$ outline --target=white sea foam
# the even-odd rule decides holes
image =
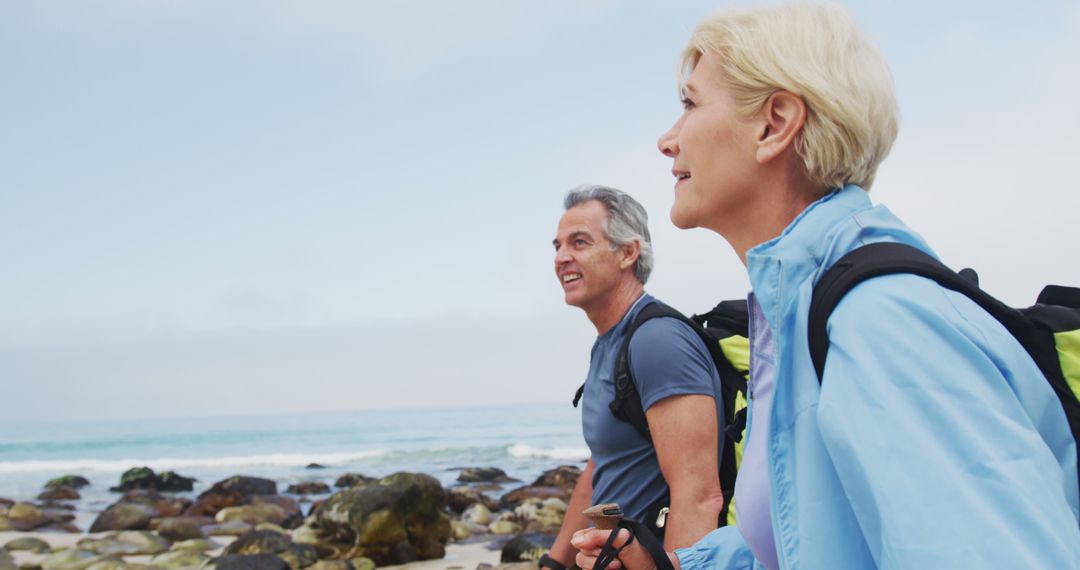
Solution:
[[[507,452],[511,457],[520,458],[544,458],[573,461],[584,460],[589,457],[589,450],[585,447],[534,447],[524,443],[519,442],[509,446]]]
[[[157,471],[206,468],[252,467],[260,466],[281,467],[301,467],[313,463],[329,466],[342,465],[361,460],[383,456],[387,452],[383,450],[330,453],[288,454],[273,454],[208,458],[171,458],[85,459],[39,460],[15,461],[0,461],[0,474],[30,473],[34,472],[123,471],[135,466],[147,466]]]

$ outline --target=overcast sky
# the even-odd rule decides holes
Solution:
[[[404,2],[325,0],[283,1],[82,0],[35,2],[0,0],[0,398],[4,421],[210,415],[567,401],[584,376],[594,331],[580,311],[565,306],[553,272],[551,243],[565,190],[582,183],[612,184],[637,196],[650,212],[658,262],[648,290],[690,313],[704,311],[721,299],[743,297],[749,284],[727,243],[705,231],[679,232],[666,219],[672,196],[671,162],[656,151],[655,140],[678,116],[675,60],[695,23],[721,2],[439,0]],[[1080,198],[1075,169],[1080,160],[1080,5],[1073,0],[1012,3],[871,0],[845,3],[891,64],[902,111],[900,136],[871,193],[923,234],[949,265],[977,267],[985,288],[1012,304],[1031,304],[1044,282],[1080,284],[1076,221]]]

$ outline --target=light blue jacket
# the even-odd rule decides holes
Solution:
[[[829,321],[830,347],[823,386],[819,385],[807,346],[807,315],[813,285],[838,258],[861,244],[884,241],[903,242],[929,251],[924,241],[882,206],[873,207],[863,189],[850,185],[818,201],[797,218],[780,236],[748,251],[749,278],[776,342],[776,386],[767,451],[773,528],[779,563],[787,569],[942,568],[1080,568],[1080,531],[1076,449],[1061,407],[1035,364],[1002,326],[967,298],[920,277],[905,275],[879,277],[857,286],[841,301]],[[712,532],[693,547],[676,551],[683,568],[759,568],[737,528],[725,527]]]

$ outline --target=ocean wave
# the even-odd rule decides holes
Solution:
[[[575,461],[588,459],[589,455],[588,449],[584,447],[534,447],[524,443],[519,442],[509,446],[506,451],[511,457],[518,458],[544,458]]]
[[[98,459],[29,460],[21,461],[0,461],[0,474],[41,472],[104,471],[124,471],[135,466],[146,466],[157,471],[208,468],[224,468],[268,466],[273,467],[302,467],[312,463],[316,463],[327,466],[342,465],[361,460],[379,457],[386,454],[385,449],[361,452],[272,454],[207,458]]]

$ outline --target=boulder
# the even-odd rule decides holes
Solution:
[[[221,544],[210,539],[201,538],[199,539],[192,539],[175,542],[170,549],[171,551],[186,550],[201,552],[208,552],[222,547]]]
[[[6,518],[11,530],[27,531],[42,527],[51,522],[52,519],[44,512],[40,509],[33,505],[28,503],[15,503],[8,508]]]
[[[38,495],[38,500],[47,501],[76,500],[80,499],[80,495],[74,488],[66,486],[53,486],[55,487],[50,487]]]
[[[481,503],[474,503],[467,508],[461,515],[461,521],[471,523],[482,525],[486,525],[490,523],[492,519],[492,514],[490,510]]]
[[[119,503],[137,503],[148,507],[162,517],[169,517],[180,516],[189,508],[192,503],[190,499],[162,493],[154,490],[133,490],[125,492]]]
[[[215,570],[291,570],[290,566],[281,558],[275,555],[269,554],[256,554],[254,555],[225,555],[211,561],[203,566],[203,568]]]
[[[243,522],[253,526],[268,522],[279,525],[284,522],[287,516],[283,509],[275,504],[262,503],[222,508],[215,516],[216,522],[221,523],[236,521]]]
[[[570,465],[563,465],[558,467],[544,472],[533,482],[532,486],[541,487],[559,487],[568,491],[572,491],[578,480],[582,472],[580,468]]]
[[[467,486],[457,486],[448,490],[448,500],[450,509],[454,512],[461,513],[469,506],[476,503],[481,503],[490,510],[497,510],[498,504],[495,500],[484,494],[475,488]]]
[[[210,558],[201,551],[182,549],[159,554],[151,559],[151,564],[155,567],[165,570],[195,568],[201,567]]]
[[[184,513],[190,516],[214,516],[223,508],[251,503],[255,497],[262,495],[277,495],[276,483],[271,480],[254,477],[242,476],[234,476],[216,483],[208,490],[200,494],[197,499]]]
[[[110,488],[111,491],[120,492],[135,490],[139,489],[144,490],[177,492],[191,491],[196,479],[182,476],[172,471],[168,471],[157,474],[148,467],[136,467],[122,473],[119,486]]]
[[[133,570],[136,568],[146,568],[142,565],[129,564],[120,559],[106,559],[99,561],[86,568],[86,570]]]
[[[293,568],[304,568],[315,563],[318,559],[315,549],[311,545],[301,544],[294,544],[288,536],[274,531],[264,530],[260,531],[256,530],[243,535],[226,547],[224,554],[252,555],[257,554],[274,554],[286,561]]]
[[[289,485],[286,492],[292,494],[323,494],[330,493],[331,491],[330,487],[325,483],[313,481],[309,481]]]
[[[521,525],[513,521],[505,519],[495,521],[488,526],[490,533],[498,535],[510,535],[520,533],[522,529]]]
[[[230,521],[225,523],[210,525],[202,529],[207,536],[240,536],[253,530],[253,526],[247,523],[240,521]]]
[[[40,554],[50,552],[52,547],[45,541],[35,537],[24,537],[11,540],[6,543],[3,548],[6,551],[27,551]]]
[[[84,477],[72,474],[68,474],[63,476],[52,479],[45,484],[46,488],[60,487],[60,486],[73,488],[74,489],[79,489],[90,484],[90,482]]]
[[[345,489],[326,499],[315,512],[313,525],[317,530],[324,548],[341,553],[337,558],[369,557],[378,565],[402,564],[416,560],[442,559],[450,531],[449,518],[444,511],[447,504],[446,493],[437,480],[427,474],[397,473],[372,484]]]
[[[310,463],[304,468],[309,469],[323,469],[327,468],[325,466],[318,463]]]
[[[194,483],[198,479],[183,476],[178,474],[173,471],[166,471],[159,474],[159,486],[157,490],[171,492],[183,492],[192,491],[194,487]]]
[[[205,493],[215,493],[225,495],[237,495],[242,497],[246,497],[254,495],[277,495],[277,487],[275,482],[271,480],[262,478],[246,476],[234,476],[216,483]]]
[[[560,487],[548,486],[527,486],[520,487],[507,493],[500,498],[499,507],[503,509],[511,509],[531,498],[536,498],[542,500],[552,498],[557,498],[564,501],[569,501],[570,491]]]
[[[193,517],[181,516],[171,518],[157,519],[150,524],[159,535],[173,541],[179,541],[203,538],[205,537],[202,527],[213,523],[213,520],[206,517]]]
[[[355,487],[353,486],[363,485],[377,481],[377,479],[356,473],[346,473],[342,475],[335,481],[334,486],[340,488]]]
[[[565,516],[567,504],[559,498],[550,498],[543,501],[533,498],[525,501],[513,510],[516,519],[525,523],[527,532],[557,533]]]
[[[0,550],[0,570],[19,570],[12,555],[5,551]]]
[[[508,482],[519,481],[509,477],[503,470],[493,467],[471,467],[469,468],[463,468],[460,473],[457,480],[460,482],[467,482],[471,483],[480,482]]]
[[[536,561],[554,545],[554,536],[545,534],[534,534],[518,534],[504,545],[501,552],[500,561],[506,563],[530,561]]]
[[[42,570],[85,570],[94,564],[110,558],[102,556],[89,551],[76,548],[72,548],[59,551],[44,558],[40,563]]]
[[[152,533],[143,531],[123,531],[100,538],[86,538],[81,540],[76,544],[79,549],[90,551],[100,555],[153,555],[168,551],[172,541]]]
[[[143,504],[119,502],[109,507],[95,519],[90,528],[91,533],[108,531],[129,530],[140,530],[148,528],[151,520],[159,514],[151,508]]]
[[[309,567],[305,570],[355,570],[355,568],[351,562],[346,560],[321,560]]]

